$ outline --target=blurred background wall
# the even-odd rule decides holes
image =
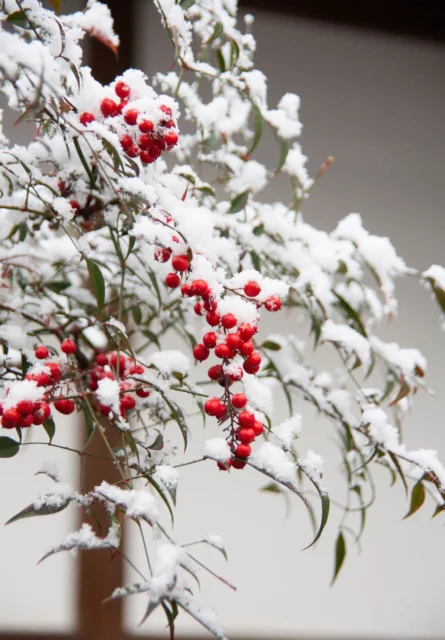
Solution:
[[[285,91],[294,91],[301,96],[302,142],[313,175],[329,154],[337,158],[313,191],[303,210],[305,219],[317,227],[332,231],[339,219],[354,210],[362,214],[365,227],[375,234],[388,235],[407,263],[422,270],[433,263],[445,263],[444,168],[445,144],[445,49],[444,45],[257,10],[253,31],[258,43],[256,64],[269,78],[269,105],[274,105]],[[237,594],[202,575],[205,604],[216,604],[230,637],[320,637],[439,638],[444,637],[445,611],[440,600],[445,586],[445,546],[443,517],[430,521],[428,508],[402,523],[407,507],[401,485],[389,489],[390,477],[377,471],[378,501],[372,509],[360,553],[350,543],[347,561],[334,588],[329,588],[333,565],[333,548],[339,514],[333,506],[329,527],[315,549],[300,551],[310,540],[311,530],[305,510],[296,500],[287,519],[281,498],[256,491],[265,484],[251,471],[235,474],[218,473],[211,462],[182,469],[174,536],[183,543],[210,531],[223,535],[229,557],[229,565],[212,550],[203,550],[201,556],[238,586]],[[16,628],[68,631],[75,626],[75,560],[63,553],[35,566],[45,550],[76,525],[70,512],[51,518],[17,523],[1,530],[2,576],[0,583],[0,631]],[[429,360],[428,383],[436,392],[436,399],[420,393],[404,434],[410,447],[437,448],[445,460],[445,431],[443,408],[445,342],[435,304],[414,281],[400,282],[400,318],[382,329],[382,337],[420,348]],[[0,474],[2,516],[5,520],[33,499],[45,481],[31,477],[42,459],[54,458],[53,452],[28,452],[20,460],[1,461]],[[149,0],[136,0],[135,64],[151,75],[158,70],[168,71],[174,56]],[[305,426],[299,451],[312,448],[327,459],[324,481],[333,498],[344,499],[331,427],[300,404]],[[141,629],[135,628],[146,601],[129,599],[125,615],[128,632],[167,636],[164,618],[155,616]],[[291,319],[273,316],[266,331],[290,330],[306,339],[307,328]],[[217,434],[210,424],[205,432],[197,420],[188,459],[199,453],[204,438]],[[267,138],[259,152],[267,166],[277,153]],[[189,619],[182,615],[178,628],[186,634],[201,633]],[[320,366],[331,370],[339,364],[327,348]],[[263,194],[267,200],[287,199],[280,186]],[[136,537],[127,538],[128,551],[137,557],[140,551]],[[286,406],[277,406],[276,421],[286,416]]]

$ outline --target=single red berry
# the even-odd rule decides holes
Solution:
[[[208,377],[212,380],[216,381],[222,375],[223,371],[221,366],[219,365],[214,365],[208,369]]]
[[[140,157],[141,161],[145,164],[151,164],[154,162],[154,158],[146,151],[141,151],[140,153]]]
[[[101,366],[104,366],[108,364],[108,357],[106,353],[98,353],[95,358],[96,363]]]
[[[153,159],[154,160],[158,159],[160,157],[161,153],[161,151],[158,146],[154,145],[150,147],[149,152]]]
[[[129,371],[128,370],[129,375],[140,375],[144,374],[145,369],[144,368],[142,365],[138,364],[132,364],[134,365],[130,366]]]
[[[59,381],[61,377],[61,369],[59,364],[54,362],[47,362],[49,363],[45,363],[45,367],[50,370],[49,371],[49,377],[51,382],[55,383],[59,382]]]
[[[168,288],[172,288],[173,289],[178,287],[180,283],[180,278],[178,274],[176,273],[168,273],[165,279],[165,283]]]
[[[80,120],[81,124],[86,125],[94,121],[95,121],[95,116],[91,113],[87,112],[83,112],[80,116]]]
[[[167,262],[170,258],[172,251],[170,248],[167,248],[157,247],[154,252],[154,257],[156,261],[163,263]]]
[[[202,316],[203,314],[203,306],[201,302],[196,302],[194,306],[194,311],[196,315]]]
[[[194,348],[193,350],[193,354],[196,360],[201,361],[202,361],[206,360],[209,356],[209,350],[206,345],[201,344],[197,344]]]
[[[206,315],[206,319],[207,323],[211,326],[215,326],[219,325],[221,319],[220,314],[215,311],[208,311]]]
[[[150,396],[150,390],[141,388],[136,391],[137,396],[142,398],[146,398]]]
[[[127,410],[132,409],[136,406],[136,401],[134,397],[130,395],[126,394],[121,397],[120,404],[120,408],[123,409]]]
[[[121,147],[126,151],[130,150],[133,146],[133,138],[129,135],[123,135],[121,139],[120,140]]]
[[[143,119],[139,124],[139,129],[142,133],[147,134],[152,132],[154,127],[153,123],[149,120]]]
[[[254,441],[256,436],[253,428],[244,428],[240,429],[237,435],[238,440],[242,443],[247,445],[253,442]]]
[[[209,289],[208,285],[206,281],[201,279],[198,279],[191,282],[191,290],[193,294],[194,295],[199,296],[203,296],[207,293]]]
[[[253,427],[252,427],[256,437],[261,436],[264,431],[264,427],[262,423],[256,420],[255,421]]]
[[[131,158],[135,158],[139,156],[140,152],[139,148],[135,145],[134,145],[129,149],[127,151],[127,155]]]
[[[259,370],[259,365],[253,365],[251,364],[247,361],[246,360],[243,364],[244,371],[249,374],[256,374]]]
[[[171,108],[165,105],[161,105],[159,108],[161,111],[170,117],[171,117],[172,113],[172,112]]]
[[[222,316],[221,321],[222,326],[226,329],[230,329],[236,326],[237,322],[237,318],[231,313],[229,313]]]
[[[225,404],[221,403],[218,409],[215,414],[215,417],[220,420],[225,416],[227,411],[227,407]]]
[[[186,255],[175,255],[172,259],[172,267],[176,270],[180,272],[184,272],[188,269],[190,265],[190,261]]]
[[[44,359],[48,357],[49,355],[49,351],[47,347],[42,345],[39,345],[35,350],[35,354],[36,358],[40,359]]]
[[[217,342],[217,337],[215,333],[213,332],[207,332],[203,337],[203,344],[210,349],[215,347]]]
[[[242,344],[242,340],[238,333],[228,333],[226,337],[226,343],[232,351],[233,350],[238,350]]]
[[[41,411],[42,411],[44,415],[44,419],[46,420],[50,417],[51,413],[51,409],[49,404],[44,402],[43,402],[41,406]]]
[[[32,415],[32,424],[35,425],[42,425],[44,421],[44,417],[42,412],[40,409],[39,411],[35,411]]]
[[[17,427],[22,428],[26,428],[30,427],[33,423],[33,415],[31,414],[28,414],[24,415],[20,415],[17,425]]]
[[[192,297],[193,295],[193,291],[192,293],[191,287],[188,283],[184,283],[181,287],[181,294],[186,297]]]
[[[250,456],[251,452],[251,447],[247,444],[238,444],[235,450],[236,457],[237,456],[240,458],[246,458]]]
[[[26,415],[32,413],[34,409],[34,404],[32,401],[28,400],[23,400],[19,402],[18,402],[15,408],[18,412],[18,413],[22,415]]]
[[[243,376],[243,370],[241,367],[237,367],[232,369],[227,374],[230,380],[234,382],[241,380]]]
[[[78,201],[76,200],[70,200],[69,203],[71,207],[74,211],[74,215],[78,215],[79,211],[80,211],[81,207]]]
[[[77,351],[77,347],[74,341],[70,339],[65,339],[62,343],[60,349],[66,354],[73,354]]]
[[[258,352],[254,352],[250,355],[249,355],[245,362],[250,366],[248,367],[258,367],[261,363],[261,356]]]
[[[206,294],[203,298],[203,305],[206,311],[215,311],[218,307],[218,303],[216,299],[208,294]]]
[[[282,305],[282,302],[280,297],[276,295],[273,295],[266,299],[266,300],[264,304],[265,308],[269,311],[271,312],[275,312],[280,310]]]
[[[165,150],[167,145],[166,144],[163,138],[159,138],[159,137],[155,139],[154,138],[153,144],[158,147],[159,150],[161,151]]]
[[[232,462],[232,467],[235,469],[239,470],[243,469],[246,465],[247,464],[245,461],[236,459],[233,459]]]
[[[250,340],[256,332],[257,330],[256,326],[254,326],[248,323],[244,322],[239,327],[238,331],[241,337],[244,341]]]
[[[165,128],[174,128],[176,125],[174,120],[171,119],[167,121],[163,121],[162,123]]]
[[[219,399],[215,397],[212,397],[207,400],[204,405],[204,410],[207,415],[211,416],[215,416],[219,409],[221,405],[221,403]]]
[[[248,411],[244,410],[245,411],[241,411],[238,415],[238,422],[240,427],[243,428],[252,428],[254,424],[255,420],[255,418],[253,414]]]
[[[104,117],[108,117],[112,115],[116,111],[117,107],[117,103],[112,100],[108,98],[104,98],[101,103],[100,108],[102,113]]]
[[[139,115],[139,111],[135,109],[130,109],[126,110],[123,116],[126,123],[131,126],[136,125],[137,119]]]
[[[140,149],[145,150],[149,149],[152,145],[152,138],[148,135],[144,135],[146,134],[140,136],[138,143]]]
[[[54,402],[54,404],[55,408],[61,413],[65,415],[67,415],[71,414],[75,410],[75,406],[74,402],[68,399],[59,399]]]
[[[247,340],[249,341],[242,342],[239,348],[241,355],[245,356],[249,356],[253,353],[255,346],[254,348],[254,344],[251,340]]]
[[[165,141],[168,146],[174,146],[177,144],[178,140],[178,135],[176,132],[170,131],[166,133],[165,137]]]
[[[26,376],[25,375],[26,379],[34,380],[36,383],[38,387],[45,386],[49,385],[51,381],[50,375],[44,372],[40,372],[35,374],[30,374]]]
[[[233,395],[231,400],[232,404],[235,408],[240,409],[244,407],[247,403],[247,398],[245,394],[243,393],[238,393]]]
[[[232,461],[233,460],[229,459],[224,462],[217,461],[217,465],[220,470],[224,471],[228,471],[232,465]]]
[[[231,353],[230,348],[224,343],[220,343],[222,344],[218,344],[215,348],[215,353],[216,357],[220,358],[225,359],[229,357]]]
[[[256,281],[250,280],[244,286],[244,293],[249,297],[254,297],[258,295],[261,291],[261,287],[259,285]]]
[[[116,83],[114,90],[117,96],[122,99],[128,98],[130,94],[130,88],[127,84],[122,81],[120,81]]]
[[[1,419],[1,423],[3,427],[7,429],[11,429],[16,427],[20,418],[19,412],[15,409],[11,408],[6,410],[3,414]]]
[[[102,404],[100,404],[99,407],[99,413],[100,411],[101,415],[108,416],[111,410],[111,409],[108,405]]]

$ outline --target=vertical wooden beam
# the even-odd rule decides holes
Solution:
[[[124,571],[122,559],[119,555],[113,555],[108,549],[80,552],[78,564],[78,584],[77,588],[78,616],[78,632],[81,640],[124,640],[125,636],[123,628],[123,603],[121,599],[102,604],[103,600],[110,595],[113,589],[124,584]],[[109,49],[96,39],[90,39],[88,57],[94,77],[103,84],[107,84],[133,64],[133,29],[135,4],[134,0],[107,0],[114,20],[115,29],[120,39],[119,53],[117,59]],[[85,489],[89,490],[105,480],[111,483],[119,479],[116,471],[110,462],[85,457],[83,481]],[[99,433],[95,433],[88,449],[89,452],[109,457]],[[107,431],[111,446],[120,446],[120,436],[109,427]],[[98,514],[101,520],[102,534],[106,533],[108,526],[108,518],[106,513]],[[97,524],[91,520],[91,524],[97,531]]]

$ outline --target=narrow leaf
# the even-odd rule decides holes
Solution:
[[[43,426],[49,438],[49,443],[51,443],[55,434],[55,423],[52,417],[49,418],[43,422]]]
[[[0,439],[0,458],[7,458],[14,457],[19,451],[20,446],[18,442],[8,437],[2,436]]]
[[[244,209],[248,201],[250,192],[246,190],[233,198],[230,203],[230,207],[227,212],[229,214],[234,214]]]
[[[96,298],[97,304],[97,313],[100,313],[104,305],[105,299],[105,283],[103,275],[100,268],[97,263],[87,258],[86,257],[87,266],[90,280],[93,291]]]
[[[405,519],[409,517],[419,510],[423,504],[425,500],[426,494],[425,489],[422,482],[418,481],[414,486],[412,490],[411,497],[411,502],[410,507],[408,512],[403,519]]]
[[[71,502],[71,498],[69,498],[64,500],[61,504],[43,504],[38,510],[33,503],[29,505],[7,521],[5,524],[7,525],[24,518],[37,516],[50,515],[57,513],[65,509]]]
[[[333,585],[343,564],[344,560],[346,556],[346,545],[344,536],[342,531],[340,530],[337,537],[335,548],[335,559],[334,574],[331,583]]]

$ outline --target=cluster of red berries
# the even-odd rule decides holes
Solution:
[[[125,418],[128,411],[135,408],[136,404],[136,396],[142,398],[146,398],[150,395],[150,391],[146,383],[133,378],[132,376],[139,376],[145,373],[145,368],[124,354],[111,351],[96,354],[96,364],[89,372],[88,388],[92,391],[96,391],[99,387],[99,381],[106,378],[119,381],[120,397],[120,401],[119,405],[121,416]],[[108,417],[112,411],[111,407],[105,404],[99,404],[98,409],[101,414]]]
[[[120,101],[118,102],[110,98],[105,98],[101,101],[100,108],[103,118],[122,116],[125,123],[130,126],[135,128],[132,132],[124,135],[120,138],[120,144],[127,155],[131,158],[140,157],[143,164],[151,164],[159,158],[162,152],[172,149],[178,143],[178,134],[176,128],[176,123],[172,117],[172,109],[166,105],[162,104],[158,107],[162,114],[156,126],[152,120],[137,109],[128,106],[131,90],[126,83],[120,81],[115,84],[114,90]],[[89,112],[83,112],[80,116],[80,121],[84,126],[95,120],[95,116]]]

